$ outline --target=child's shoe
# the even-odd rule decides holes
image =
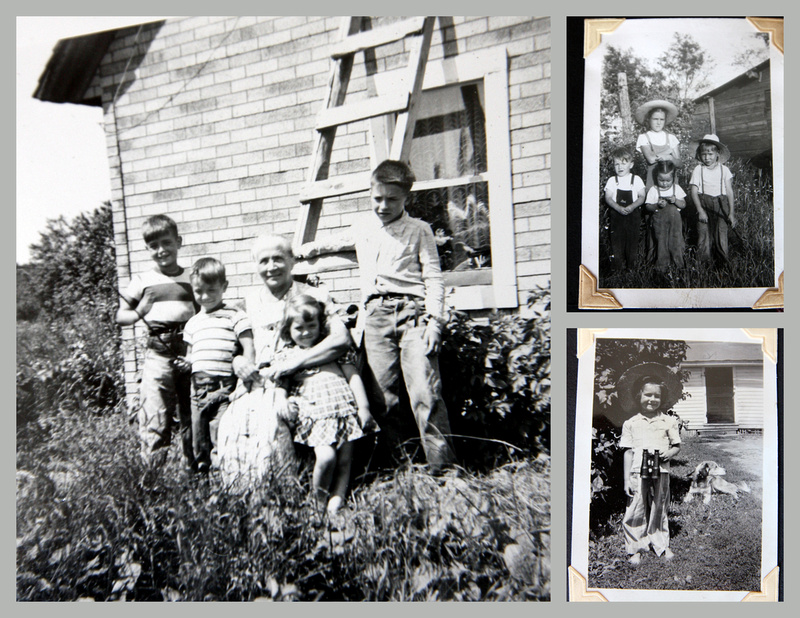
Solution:
[[[629,557],[628,561],[631,565],[636,566],[640,565],[641,559],[641,554],[638,552]]]
[[[664,551],[663,556],[664,560],[670,560],[674,557],[674,553],[668,548]]]

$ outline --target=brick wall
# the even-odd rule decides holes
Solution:
[[[220,258],[226,265],[230,279],[229,298],[241,298],[247,288],[259,285],[248,251],[254,237],[264,232],[292,235],[311,154],[315,118],[325,95],[331,65],[327,46],[339,38],[340,17],[190,17],[119,30],[86,97],[101,96],[104,104],[120,282],[126,283],[131,275],[150,266],[139,230],[143,221],[152,214],[167,213],[177,221],[185,245],[180,260],[185,267],[204,254]],[[513,200],[519,299],[524,302],[529,290],[550,280],[550,23],[548,18],[513,17],[446,17],[437,19],[429,61],[499,46],[506,47],[508,62]],[[330,175],[370,169],[366,122],[351,124],[337,133]],[[318,234],[334,233],[352,213],[369,207],[365,195],[325,202]],[[379,72],[405,66],[409,43],[400,42],[377,49],[373,60]],[[355,272],[325,273],[324,280],[341,302],[356,298]],[[350,101],[366,96],[368,78],[362,53],[357,55],[348,96]],[[133,329],[126,329],[126,368],[132,381],[136,366]],[[393,18],[373,18],[373,28]]]

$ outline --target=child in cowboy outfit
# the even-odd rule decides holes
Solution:
[[[612,157],[615,174],[607,180],[604,191],[605,201],[609,208],[609,232],[612,255],[612,264],[615,271],[634,267],[638,261],[639,242],[642,217],[640,207],[645,201],[645,186],[641,179],[631,173],[634,161],[632,152],[627,147],[618,147],[612,153]]]
[[[646,131],[638,136],[636,146],[644,157],[647,165],[647,174],[645,186],[648,191],[655,183],[654,172],[656,164],[661,161],[669,161],[677,166],[681,164],[680,145],[676,136],[666,131],[665,128],[677,118],[678,111],[675,105],[665,100],[652,100],[641,105],[636,109],[634,115],[637,122],[645,127]]]
[[[693,170],[690,181],[690,189],[691,197],[696,209],[697,241],[697,256],[702,261],[709,261],[713,258],[716,264],[722,265],[728,261],[728,227],[735,227],[734,196],[732,185],[732,173],[724,163],[731,157],[728,148],[713,134],[707,134],[699,142],[695,151],[695,158],[701,163]]]
[[[371,178],[371,199],[373,212],[351,227],[349,235],[303,245],[300,252],[304,258],[355,248],[359,265],[363,303],[364,344],[368,364],[377,385],[377,416],[386,434],[387,425],[399,412],[401,383],[405,384],[430,471],[436,475],[455,460],[449,436],[450,430],[448,415],[441,393],[441,381],[438,362],[444,319],[444,288],[436,242],[428,224],[407,214],[405,210],[415,178],[409,166],[403,162],[386,159],[374,169]]]
[[[675,375],[666,367],[658,363],[644,363],[628,369],[619,380],[617,390],[623,408],[634,415],[623,423],[619,447],[625,449],[623,459],[624,490],[629,499],[622,523],[629,562],[635,566],[641,562],[641,553],[652,549],[656,555],[668,560],[674,555],[669,546],[668,510],[670,501],[670,460],[680,452],[679,424],[676,417],[665,413],[677,402],[682,392],[682,385]]]

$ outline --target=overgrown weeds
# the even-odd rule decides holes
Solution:
[[[215,477],[205,481],[183,475],[178,448],[173,446],[162,469],[147,468],[139,457],[135,434],[120,415],[95,416],[75,411],[38,419],[17,436],[17,600],[25,600],[367,600],[545,600],[549,598],[549,458],[544,457],[511,463],[483,476],[457,469],[435,478],[413,465],[380,474],[374,482],[355,487],[345,514],[335,523],[318,514],[303,485],[282,485],[270,479],[243,495],[227,491]]]

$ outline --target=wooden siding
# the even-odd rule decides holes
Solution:
[[[719,138],[730,150],[734,156],[750,158],[771,150],[771,85],[769,65],[765,69],[753,72],[753,76],[745,80],[738,80],[730,86],[713,94],[713,101],[716,132]],[[698,102],[693,117],[692,129],[694,135],[699,137],[712,132],[708,99],[704,99]]]
[[[733,365],[735,423],[742,429],[758,429],[763,428],[763,379],[762,368],[758,366]],[[690,378],[684,385],[684,391],[691,396],[675,405],[674,410],[681,418],[689,423],[689,430],[706,425],[706,392],[704,367],[695,367],[690,370]]]

